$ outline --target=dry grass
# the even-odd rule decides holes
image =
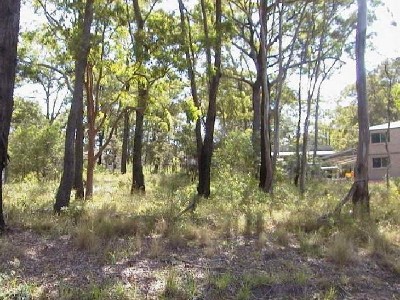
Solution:
[[[186,214],[178,219],[174,219],[194,195],[195,185],[182,185],[172,184],[160,187],[160,183],[169,184],[167,176],[150,177],[146,195],[129,195],[129,176],[101,174],[95,178],[103,185],[97,185],[93,199],[88,202],[71,201],[71,206],[59,216],[52,215],[52,204],[56,185],[13,184],[6,186],[6,215],[8,224],[13,227],[31,230],[50,239],[66,235],[72,237],[72,247],[99,257],[100,262],[114,266],[139,255],[161,262],[168,253],[194,253],[205,262],[234,262],[249,258],[260,264],[278,260],[281,253],[291,253],[285,259],[289,261],[294,257],[299,258],[288,264],[282,259],[276,268],[271,267],[271,273],[250,273],[247,277],[236,273],[247,273],[253,266],[246,264],[237,268],[234,273],[226,269],[219,270],[220,274],[212,274],[209,285],[216,291],[216,299],[250,299],[256,289],[291,286],[302,287],[309,285],[316,274],[300,263],[309,260],[323,264],[329,261],[339,265],[343,271],[346,266],[364,259],[375,259],[385,271],[400,275],[400,242],[399,193],[396,189],[383,193],[380,186],[373,186],[372,220],[369,224],[355,222],[350,216],[348,207],[344,208],[342,218],[331,222],[328,226],[317,229],[315,220],[334,205],[340,197],[337,187],[310,190],[302,201],[291,187],[277,188],[273,201],[254,186],[255,191],[249,191],[252,185],[239,184],[216,192],[208,199],[201,199],[196,212]],[[199,283],[206,281],[171,269],[165,277],[165,286],[157,297],[167,299],[190,299],[199,294]],[[99,294],[104,299],[129,299],[130,292],[134,296],[133,289],[115,286],[108,288],[99,286],[82,289],[68,287],[61,291],[66,298],[80,294],[87,295]],[[326,283],[317,294],[320,299],[334,299],[341,292],[332,283],[328,273]],[[9,241],[0,237],[0,261],[4,256],[22,257]],[[235,187],[247,187],[246,193]],[[366,255],[359,259],[358,251]],[[239,251],[234,247],[245,247]]]
[[[326,252],[327,258],[335,263],[343,266],[350,263],[354,261],[356,257],[356,254],[354,250],[354,244],[345,234],[339,233],[334,236],[328,245]]]

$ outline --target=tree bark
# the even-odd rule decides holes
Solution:
[[[60,213],[62,207],[67,207],[69,204],[71,191],[74,181],[75,161],[74,157],[75,145],[75,135],[77,120],[79,113],[79,99],[82,99],[83,95],[84,76],[90,48],[90,29],[93,18],[93,4],[94,0],[87,0],[85,7],[84,20],[83,24],[81,42],[76,54],[75,71],[75,83],[69,116],[68,118],[65,141],[65,146],[63,168],[63,172],[59,187],[56,196],[56,201],[54,205],[54,209],[56,213]]]
[[[353,204],[353,212],[355,217],[360,218],[369,216],[370,208],[369,202],[368,173],[369,138],[369,128],[368,105],[366,82],[365,59],[366,32],[367,28],[367,0],[358,0],[357,26],[356,33],[356,75],[357,79],[356,84],[357,91],[358,109],[359,131],[356,166],[355,167],[355,191],[352,198]]]
[[[252,85],[252,106],[253,110],[252,127],[252,143],[254,154],[256,171],[257,170],[259,171],[260,156],[261,150],[261,133],[260,135],[261,129],[261,73],[259,70],[258,73],[257,79]],[[257,64],[258,66],[258,61]]]
[[[262,85],[261,104],[261,161],[260,174],[259,187],[264,191],[268,193],[272,193],[273,178],[271,153],[270,130],[270,100],[269,96],[267,72],[266,41],[267,27],[266,5],[265,1],[261,1],[260,8],[260,21],[261,25],[260,38],[260,57]]]
[[[136,115],[135,129],[134,138],[134,143],[133,156],[132,179],[131,194],[137,191],[145,192],[145,181],[143,172],[142,159],[143,137],[144,109],[142,110],[137,110]],[[143,84],[139,83],[138,90],[139,106],[144,108],[147,103],[148,93],[147,87],[143,86]]]
[[[121,173],[126,175],[127,167],[128,149],[130,128],[129,123],[130,112],[127,110],[125,110],[124,115],[124,119],[123,138],[122,148],[121,161]]]
[[[190,27],[190,23],[188,21],[188,31],[187,29],[185,19],[185,8],[182,0],[178,0],[179,7],[180,13],[180,20],[182,36],[183,40],[182,45],[184,49],[186,62],[188,74],[190,81],[191,92],[192,96],[193,102],[197,109],[200,110],[201,108],[200,100],[199,100],[197,88],[195,72],[195,62],[193,46]],[[203,143],[201,131],[201,120],[199,115],[195,121],[196,152],[197,158],[199,160]]]
[[[104,134],[105,136],[104,130],[103,130],[98,133],[99,143],[99,147],[102,147],[104,143]],[[97,165],[101,166],[102,164],[102,156],[100,155],[97,160]]]
[[[2,0],[0,3],[0,121],[1,119],[0,126],[0,232],[4,231],[5,227],[5,222],[3,214],[3,196],[2,191],[3,187],[2,178],[3,171],[7,164],[8,160],[7,149],[8,151],[8,139],[13,108],[13,98],[17,59],[17,49],[19,28],[20,12],[20,0]]]
[[[209,77],[208,106],[205,128],[204,142],[202,146],[201,153],[198,164],[199,178],[197,190],[199,196],[209,197],[210,193],[211,175],[211,165],[213,150],[213,144],[214,130],[216,115],[216,103],[218,90],[221,74],[221,52],[222,36],[221,27],[222,9],[221,0],[215,0],[215,25],[216,37],[214,47],[212,47],[209,33],[206,10],[204,0],[201,0],[201,4],[203,19],[203,25],[206,42],[207,69]],[[211,63],[211,56],[212,48],[214,53],[214,64]]]
[[[84,199],[83,171],[83,141],[84,137],[83,118],[83,95],[80,95],[78,112],[77,119],[76,129],[75,144],[75,159],[74,184],[73,186],[76,191],[75,198],[78,199]]]

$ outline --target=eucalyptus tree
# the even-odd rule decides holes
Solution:
[[[217,94],[221,76],[222,38],[222,5],[221,0],[216,0],[213,5],[205,0],[200,0],[201,13],[205,46],[206,62],[208,106],[206,116],[204,137],[198,162],[199,177],[197,191],[199,196],[210,197],[211,172],[211,164],[214,142],[214,131],[217,108]],[[211,12],[215,12],[214,16],[208,16],[211,7]]]
[[[344,0],[339,2],[327,0],[318,3],[314,1],[307,11],[306,19],[300,33],[298,42],[301,60],[300,65],[299,82],[305,79],[306,83],[306,91],[301,87],[305,84],[299,84],[299,100],[306,94],[306,109],[303,128],[303,133],[301,157],[301,163],[297,163],[300,168],[300,192],[304,193],[305,189],[309,132],[312,102],[315,101],[315,131],[318,136],[318,122],[320,89],[323,83],[329,77],[336,66],[340,63],[340,59],[342,55],[348,47],[348,39],[354,28],[355,16],[351,9],[351,1]],[[318,137],[317,135],[314,141],[316,148],[317,146]],[[345,12],[350,15],[343,18]]]
[[[125,0],[126,6],[125,10],[131,44],[130,45],[130,54],[127,59],[132,70],[132,83],[136,86],[134,90],[137,96],[136,107],[136,113],[133,154],[132,179],[131,193],[138,191],[145,191],[145,183],[143,171],[143,145],[144,121],[150,100],[152,87],[157,84],[158,80],[170,74],[174,64],[175,56],[178,46],[176,42],[178,38],[177,26],[172,14],[156,8],[157,0],[150,3],[148,1],[143,3],[137,0]]]
[[[280,138],[280,113],[282,108],[281,101],[286,79],[292,69],[300,66],[296,61],[296,48],[299,31],[304,21],[305,11],[309,3],[287,3],[276,1],[270,1],[262,2],[264,13],[265,30],[264,37],[260,34],[259,4],[254,1],[246,1],[230,0],[229,4],[230,10],[228,16],[233,22],[232,44],[239,52],[239,58],[245,62],[235,71],[225,74],[229,77],[234,78],[250,85],[252,90],[253,119],[252,124],[252,141],[254,149],[255,157],[265,156],[264,151],[268,151],[271,158],[266,161],[271,161],[272,167],[267,167],[272,173],[272,179],[279,149]],[[267,70],[266,80],[269,103],[267,110],[272,112],[274,125],[270,116],[266,116],[268,120],[266,132],[273,137],[268,147],[264,147],[261,153],[260,144],[261,108],[262,68],[264,63]],[[261,37],[265,39],[265,59],[261,60]],[[271,148],[273,144],[274,154],[271,157]],[[272,191],[272,180],[271,187],[266,189]],[[261,181],[259,185],[265,185]],[[265,172],[265,166],[262,166]]]
[[[21,4],[19,0],[0,0],[0,47],[1,51],[0,60],[0,142],[0,226],[0,232],[4,231],[5,227],[5,222],[3,214],[3,195],[2,191],[3,185],[3,171],[7,164],[8,160],[8,156],[7,152],[8,148],[8,139],[13,107],[13,95],[16,72],[17,54],[17,49],[20,15],[20,6]]]
[[[369,127],[368,104],[366,80],[365,61],[366,34],[367,28],[367,0],[358,0],[356,40],[356,74],[358,114],[359,134],[357,152],[357,156],[355,168],[355,180],[352,187],[353,193],[352,197],[353,205],[353,212],[356,217],[362,217],[369,216],[370,211],[368,177],[368,165],[369,143]]]
[[[261,70],[261,135],[261,154],[260,177],[259,187],[263,189],[266,192],[272,192],[272,182],[273,178],[271,153],[270,152],[271,144],[269,131],[270,117],[270,94],[268,90],[267,63],[267,43],[266,39],[267,23],[267,7],[265,1],[261,1],[259,12],[261,25],[260,36],[260,48]]]
[[[87,0],[85,4],[84,11],[81,21],[78,27],[77,42],[77,48],[74,52],[75,60],[75,77],[73,95],[71,103],[71,107],[68,119],[66,131],[64,156],[63,171],[59,187],[56,196],[56,201],[54,205],[54,209],[58,214],[61,210],[61,208],[69,205],[71,190],[74,182],[74,178],[78,175],[75,170],[75,166],[77,163],[74,156],[75,150],[75,134],[79,118],[83,109],[83,98],[84,76],[90,49],[90,31],[93,18],[93,6],[94,0]],[[82,174],[80,171],[80,177]]]

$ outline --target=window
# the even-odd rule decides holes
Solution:
[[[385,143],[386,141],[386,136],[387,136],[386,132],[382,132],[378,133],[371,133],[371,143]],[[388,135],[388,137],[387,141],[390,142],[390,135]]]
[[[389,161],[389,157],[378,157],[376,158],[372,158],[372,164],[373,168],[385,168],[389,165],[390,159]]]

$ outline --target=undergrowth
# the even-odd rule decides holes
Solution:
[[[196,210],[176,218],[189,204],[195,195],[195,185],[183,174],[158,174],[148,175],[146,195],[129,194],[130,182],[128,175],[96,174],[94,197],[89,201],[71,199],[71,206],[63,210],[60,216],[54,215],[52,209],[57,182],[29,182],[6,184],[4,196],[6,221],[9,227],[30,230],[47,237],[69,236],[75,248],[96,255],[104,263],[115,264],[143,250],[150,259],[163,259],[167,250],[178,251],[193,247],[202,249],[204,257],[213,257],[219,248],[229,244],[231,240],[245,239],[255,241],[259,255],[273,246],[279,249],[295,249],[304,257],[322,259],[341,268],[357,263],[366,255],[377,260],[382,266],[395,273],[400,275],[400,216],[399,187],[393,183],[388,191],[383,184],[371,184],[371,219],[367,222],[355,221],[351,216],[351,203],[345,207],[340,218],[330,220],[329,226],[317,227],[316,220],[323,214],[332,210],[350,187],[350,182],[310,182],[306,195],[300,196],[293,185],[283,182],[277,183],[273,195],[267,195],[259,190],[255,179],[237,172],[233,174],[224,169],[216,175],[212,187],[212,196],[207,199],[201,199]],[[209,275],[208,284],[216,297],[232,296],[237,299],[250,299],[257,288],[280,284],[308,285],[312,271],[288,264],[283,271],[279,270],[274,273],[256,273],[239,275],[228,272]],[[139,297],[137,289],[115,285],[107,287],[90,286],[83,290],[61,285],[58,290],[61,299],[73,299],[78,294],[87,299],[133,299]],[[165,286],[159,297],[166,299],[191,299],[199,294],[198,280],[192,275],[171,269],[164,276]],[[0,290],[8,292],[0,295],[0,299],[8,299],[20,294],[40,294],[40,289],[33,283],[18,282],[15,275],[1,273]],[[11,249],[9,242],[0,240],[0,261],[11,252],[18,258],[18,249]],[[328,286],[319,296],[332,300],[337,293],[336,287]]]

